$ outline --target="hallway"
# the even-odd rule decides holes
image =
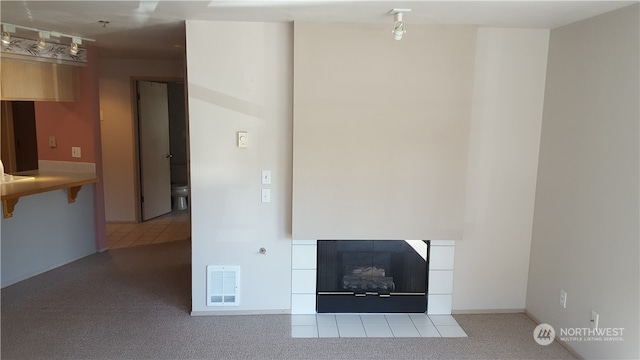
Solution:
[[[190,230],[190,221],[189,211],[176,211],[145,222],[132,224],[126,223],[107,223],[107,242],[109,249],[123,248],[141,245],[153,244],[169,242],[188,239],[191,235]]]

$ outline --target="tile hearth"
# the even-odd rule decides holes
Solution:
[[[329,338],[348,337],[367,338],[382,337],[387,338],[418,337],[467,337],[467,335],[454,318],[450,315],[402,314],[323,314],[311,315],[291,315],[291,334],[293,338]]]

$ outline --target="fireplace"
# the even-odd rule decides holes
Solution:
[[[430,241],[416,240],[317,240],[317,258],[316,309],[318,313],[369,312],[380,313],[409,312],[424,313],[427,308],[427,296]]]

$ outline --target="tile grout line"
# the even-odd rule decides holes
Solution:
[[[443,338],[448,337],[443,335],[438,327],[428,315],[424,314],[425,318],[429,320],[427,326],[433,327],[438,335],[437,337]],[[409,317],[409,319],[413,328],[420,337],[431,337],[429,336],[423,336],[419,329],[414,318],[410,316],[412,314],[403,314]],[[398,338],[393,331],[392,325],[385,314],[379,314],[385,317],[386,327],[392,335],[386,338]],[[314,314],[314,327],[316,331],[316,337],[321,338],[320,333],[320,325],[318,319],[318,314]],[[369,338],[369,335],[366,330],[366,325],[362,314],[357,314],[360,321],[360,324],[364,332],[365,338]],[[340,326],[338,323],[338,319],[336,314],[332,314],[336,330],[339,338],[343,337],[340,330]],[[464,331],[454,318],[455,325],[439,325],[442,326],[450,326],[459,328],[463,333]],[[346,327],[350,325],[342,325]],[[370,325],[374,327],[376,325]]]
[[[108,247],[112,249],[130,247],[134,246],[161,243],[186,239],[190,237],[190,220],[186,213],[170,213],[160,218],[150,220],[146,222],[134,224],[107,224],[107,241]]]

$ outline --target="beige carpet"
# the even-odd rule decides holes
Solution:
[[[382,338],[293,339],[290,335],[292,321],[288,315],[190,317],[190,246],[188,240],[119,249],[91,256],[3,289],[1,296],[1,359],[574,359],[572,355],[557,343],[542,347],[533,341],[532,332],[536,324],[524,314],[456,315],[457,320],[469,338]]]

